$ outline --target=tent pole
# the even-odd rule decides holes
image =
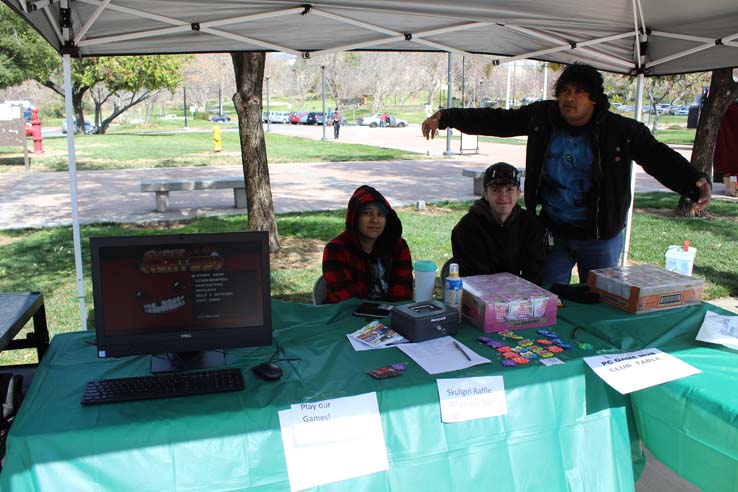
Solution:
[[[630,181],[631,199],[626,221],[623,251],[621,262],[621,266],[626,266],[630,247],[630,238],[632,231],[632,219],[634,203],[635,185],[635,172],[632,160],[630,163]],[[642,117],[642,100],[645,77],[643,73],[639,73],[636,80],[635,115],[636,120],[641,121]]]
[[[447,74],[448,79],[447,86],[447,100],[446,107],[451,109],[452,105],[453,75],[453,63],[452,52],[448,51]],[[446,132],[446,149],[443,153],[443,156],[453,156],[451,149],[452,129],[447,127]]]
[[[74,246],[75,266],[77,281],[77,291],[80,308],[80,312],[81,330],[86,330],[87,327],[82,263],[77,191],[76,158],[74,138],[76,129],[72,99],[71,74],[71,60],[69,54],[63,54],[63,68],[65,99],[65,105],[67,130],[67,139],[69,166],[71,205],[73,226],[73,238]]]

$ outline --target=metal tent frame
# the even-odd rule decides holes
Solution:
[[[72,128],[70,57],[249,51],[279,51],[307,58],[349,50],[446,52],[499,65],[524,58],[566,64],[583,62],[605,71],[638,76],[636,118],[640,118],[643,77],[705,71],[738,65],[738,5],[735,0],[711,0],[705,3],[686,0],[532,0],[521,2],[493,0],[327,0],[312,4],[281,0],[220,0],[214,3],[197,0],[2,0],[37,30],[63,57],[67,127]],[[69,166],[76,272],[83,330],[86,326],[78,213],[74,134],[68,133]],[[625,256],[629,250],[630,213],[626,227]]]

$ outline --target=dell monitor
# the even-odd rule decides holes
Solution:
[[[243,347],[272,345],[269,253],[268,232],[247,232],[104,237],[91,237],[91,263],[97,345],[99,358],[135,355],[151,355],[151,372],[163,372],[206,368],[225,364],[225,349]]]

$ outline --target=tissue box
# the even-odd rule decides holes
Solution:
[[[704,280],[679,274],[654,265],[643,264],[622,267],[591,270],[588,277],[588,285],[591,290],[600,294],[602,301],[632,313],[639,313],[697,304],[701,303],[704,287]]]
[[[556,324],[557,296],[528,281],[509,273],[463,277],[462,317],[486,333],[509,330],[548,326]]]

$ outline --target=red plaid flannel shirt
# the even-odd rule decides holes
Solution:
[[[395,301],[412,299],[413,291],[412,263],[409,249],[405,240],[401,238],[402,227],[398,217],[384,197],[375,189],[365,185],[358,188],[354,193],[347,208],[346,229],[325,247],[323,258],[323,275],[327,285],[327,303],[335,303],[353,297],[366,299],[370,297],[374,286],[372,271],[372,264],[376,262],[378,255],[382,260],[388,285],[387,295],[384,300]],[[377,201],[384,202],[387,212],[385,231],[378,242],[383,250],[369,255],[362,250],[354,234],[356,216],[361,205]]]

